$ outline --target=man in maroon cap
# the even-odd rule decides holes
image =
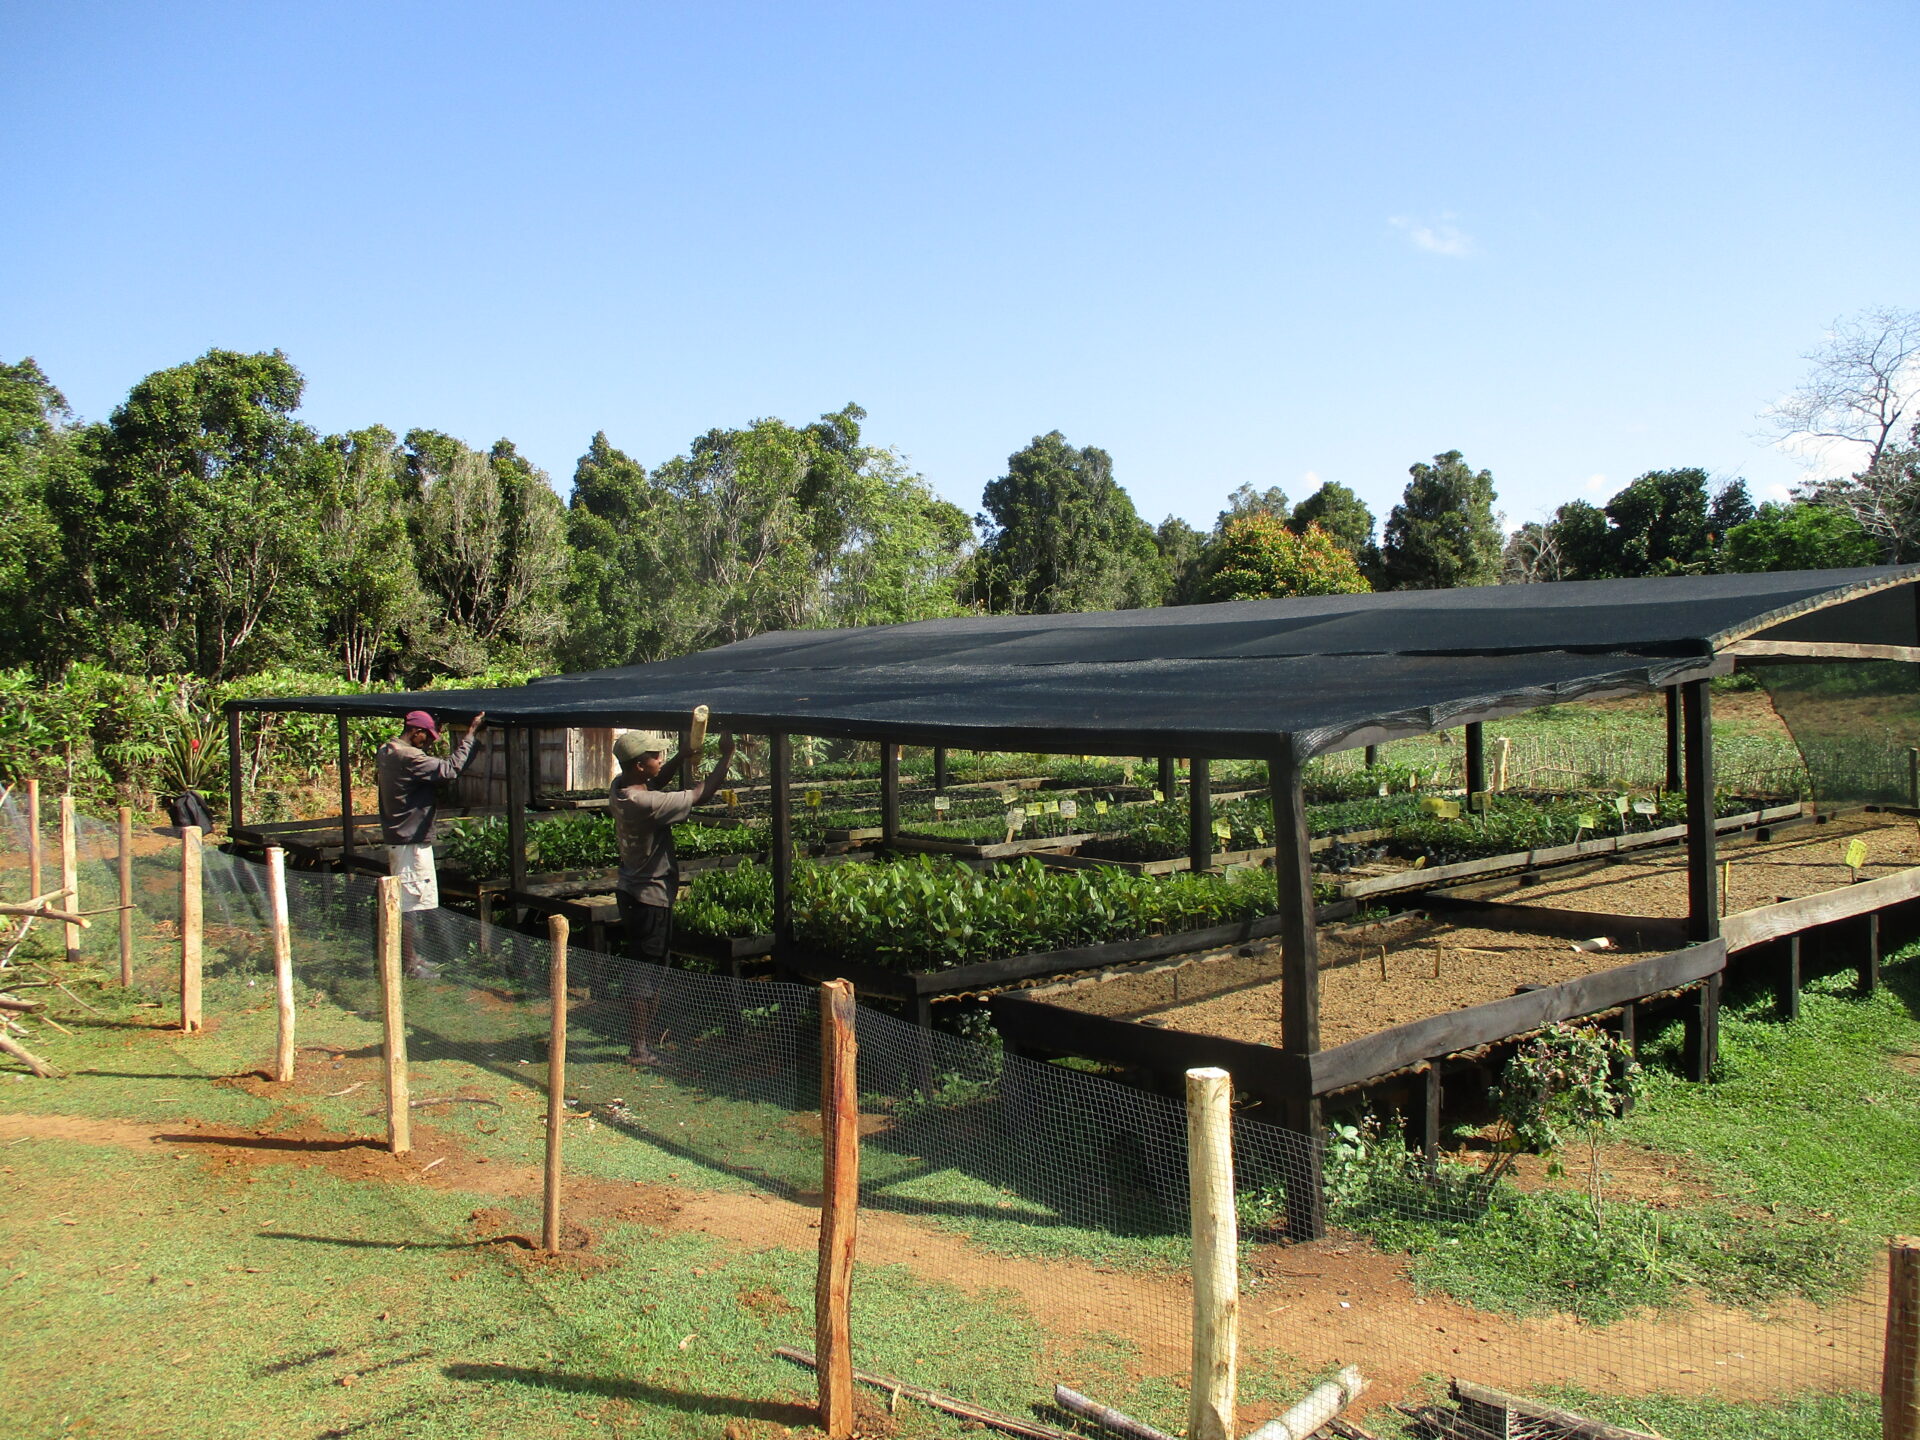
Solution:
[[[437,878],[432,850],[439,787],[457,779],[470,757],[485,712],[475,715],[452,754],[443,760],[425,752],[440,737],[437,723],[428,712],[416,710],[404,716],[402,736],[381,746],[375,757],[380,820],[389,858],[390,873],[399,878],[403,936],[408,974],[424,973],[414,953],[413,934],[405,915],[438,908]]]

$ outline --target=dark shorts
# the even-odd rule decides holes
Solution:
[[[646,904],[623,891],[617,891],[616,895],[622,927],[625,958],[643,965],[667,966],[672,928],[673,907]],[[656,987],[655,977],[646,977],[634,967],[621,967],[616,987],[618,993],[631,996],[651,995]]]

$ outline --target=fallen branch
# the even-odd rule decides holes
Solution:
[[[1093,1401],[1076,1391],[1056,1383],[1054,1391],[1055,1402],[1060,1408],[1097,1424],[1130,1440],[1174,1440],[1170,1436],[1154,1427],[1135,1420],[1119,1411]]]
[[[23,916],[30,919],[47,919],[75,925],[81,928],[91,928],[91,921],[82,914],[55,909],[46,905],[25,905],[0,903],[0,915]]]
[[[45,1001],[23,1000],[9,994],[0,994],[0,1010],[5,1010],[23,1013],[33,1013],[45,1008]]]
[[[50,1065],[0,1031],[0,1052],[11,1056],[27,1066],[38,1078],[51,1078],[54,1072]]]
[[[433,1097],[411,1100],[408,1108],[421,1108],[440,1105],[469,1104],[488,1106],[497,1109],[505,1109],[499,1102],[486,1098],[454,1096],[450,1097]],[[377,1108],[364,1113],[368,1115],[376,1115],[384,1113],[384,1109]]]
[[[856,1381],[880,1390],[914,1399],[935,1409],[1028,1440],[1085,1440],[1066,1432],[1035,1422],[998,1412],[903,1381],[856,1370],[852,1372]],[[812,1369],[817,1364],[811,1352],[783,1346],[776,1347],[774,1354]]]
[[[98,1008],[83,1000],[77,995],[64,983],[56,978],[42,966],[36,964],[35,968],[48,976],[47,983],[57,988],[70,999],[91,1013],[98,1015],[103,1013]]]

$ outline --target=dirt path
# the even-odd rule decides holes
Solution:
[[[1803,1303],[1783,1305],[1768,1319],[1715,1306],[1597,1329],[1563,1317],[1520,1322],[1417,1293],[1399,1261],[1357,1241],[1332,1238],[1314,1245],[1256,1251],[1242,1313],[1243,1365],[1250,1370],[1358,1363],[1373,1382],[1369,1407],[1403,1397],[1432,1374],[1461,1374],[1505,1389],[1569,1382],[1616,1394],[1666,1392],[1758,1400],[1800,1390],[1874,1387],[1885,1271],[1871,1275],[1853,1299],[1825,1310]],[[860,1258],[868,1264],[896,1264],[971,1294],[1010,1289],[1045,1328],[1063,1337],[1126,1336],[1139,1346],[1129,1365],[1139,1374],[1181,1375],[1187,1367],[1185,1320],[1191,1299],[1184,1277],[1121,1271],[1073,1260],[1012,1258],[980,1249],[959,1233],[897,1214],[868,1209],[861,1215]],[[539,1168],[501,1164],[468,1154],[427,1125],[416,1125],[416,1152],[391,1157],[370,1140],[327,1133],[293,1102],[266,1124],[246,1131],[188,1121],[162,1125],[17,1113],[0,1115],[0,1144],[27,1137],[168,1153],[197,1162],[228,1183],[245,1184],[257,1165],[319,1167],[355,1180],[528,1200],[541,1190]],[[567,1185],[566,1214],[587,1246],[596,1227],[622,1221],[704,1233],[747,1248],[814,1249],[818,1222],[815,1209],[763,1193],[730,1193],[577,1177]],[[504,1241],[504,1253],[534,1264],[523,1237],[505,1235],[505,1212],[475,1211],[475,1244]],[[558,1261],[592,1267],[589,1253]]]

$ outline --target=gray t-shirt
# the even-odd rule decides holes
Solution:
[[[610,790],[609,807],[614,819],[620,859],[616,888],[645,904],[665,907],[673,905],[679,880],[671,826],[690,817],[697,794],[695,790],[655,791],[643,782],[622,787],[617,780]]]
[[[398,739],[382,744],[376,755],[376,774],[382,835],[388,844],[431,844],[434,836],[439,786],[456,780],[470,757],[475,737],[469,733],[446,760],[432,756]]]

